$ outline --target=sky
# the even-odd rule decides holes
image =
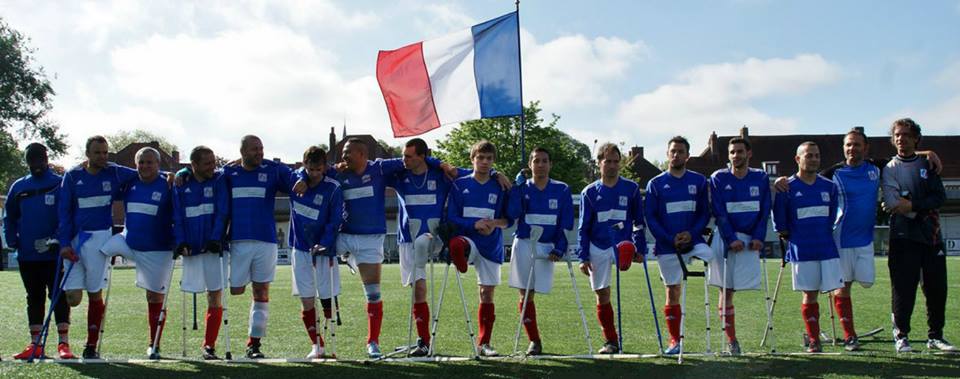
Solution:
[[[837,134],[857,125],[865,125],[868,135],[884,135],[893,119],[910,116],[922,125],[924,134],[960,134],[960,0],[902,1],[786,1],[764,0],[666,1],[565,1],[525,0],[520,11],[524,102],[539,100],[545,113],[560,115],[559,128],[593,148],[595,140],[644,147],[647,160],[663,160],[666,140],[677,133],[690,138],[693,153],[702,151],[711,132],[734,136],[746,124],[752,134]],[[377,52],[448,34],[514,10],[514,1],[320,1],[58,1],[0,0],[0,17],[31,38],[37,62],[44,67],[56,91],[52,116],[67,135],[71,149],[61,163],[79,162],[84,140],[90,135],[137,129],[149,130],[178,145],[182,152],[203,143],[225,157],[238,157],[240,137],[257,133],[264,142],[266,156],[296,162],[308,144],[328,143],[329,127],[346,125],[349,134],[371,134],[396,146],[405,140],[392,138],[388,115],[374,75]],[[430,143],[443,138],[456,125],[447,125],[422,136]]]

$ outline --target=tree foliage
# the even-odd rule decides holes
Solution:
[[[435,155],[444,161],[460,167],[471,167],[469,156],[471,146],[478,141],[485,139],[495,144],[497,148],[497,156],[494,168],[499,171],[513,178],[520,169],[527,167],[527,157],[522,157],[520,141],[520,117],[516,116],[463,122],[446,136],[445,140],[439,141]],[[544,120],[540,115],[539,102],[535,101],[524,107],[526,153],[539,146],[544,147],[550,151],[553,162],[551,177],[567,183],[575,194],[590,182],[589,175],[590,148],[560,130],[557,126],[560,116],[552,114],[550,120]]]
[[[160,136],[149,131],[138,129],[130,131],[126,130],[122,130],[114,134],[103,136],[108,140],[109,151],[115,153],[132,143],[146,143],[155,141],[159,143],[161,149],[168,154],[178,150],[177,146]]]

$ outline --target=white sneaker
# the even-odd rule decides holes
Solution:
[[[945,340],[941,338],[942,339],[929,339],[927,342],[927,348],[933,350],[939,350],[945,352],[956,352],[960,351],[960,349],[958,349]]]
[[[306,359],[322,359],[324,355],[324,347],[319,345],[320,344],[313,344],[312,346],[311,353],[309,353],[306,357]]]
[[[498,352],[494,349],[488,344],[484,344],[480,346],[479,347],[479,352],[480,356],[487,357],[493,357],[498,355]]]
[[[900,338],[895,341],[895,349],[897,353],[908,353],[913,351],[909,343],[908,338],[904,337],[905,338]]]

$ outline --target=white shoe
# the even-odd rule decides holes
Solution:
[[[312,346],[311,353],[309,353],[306,357],[306,359],[322,359],[324,356],[324,347],[319,345],[320,344],[315,344],[313,345]]]
[[[498,355],[498,352],[494,349],[488,344],[484,344],[479,346],[479,352],[480,356],[487,357],[493,357]]]
[[[909,343],[908,338],[904,337],[905,338],[900,338],[895,341],[895,349],[897,353],[907,353],[912,352],[912,349]]]
[[[927,348],[933,350],[939,350],[945,352],[956,352],[960,351],[954,346],[945,340],[941,338],[942,339],[929,339],[927,342]]]

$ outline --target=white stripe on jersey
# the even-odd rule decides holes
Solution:
[[[691,212],[695,211],[696,205],[696,200],[686,200],[680,201],[670,202],[666,203],[666,213],[669,214],[683,212]]]
[[[156,216],[158,211],[158,206],[156,205],[144,203],[135,202],[127,203],[127,213],[136,213],[143,214],[151,216]]]
[[[556,225],[557,215],[553,214],[526,214],[524,220],[526,224],[531,225],[540,225],[551,226]]]
[[[265,198],[266,193],[266,189],[262,187],[237,187],[232,189],[232,198]]]
[[[626,210],[611,209],[606,211],[597,212],[597,221],[602,223],[610,220],[619,221],[626,221]]]
[[[80,197],[77,198],[78,208],[82,209],[87,208],[93,208],[110,205],[111,199],[111,195],[104,195],[102,196]]]
[[[363,186],[365,187],[354,188],[343,191],[343,200],[351,200],[363,198],[373,197],[374,195],[373,186]]]
[[[760,208],[759,201],[755,200],[751,201],[731,202],[726,203],[726,212],[731,213],[759,212]]]
[[[314,220],[317,220],[319,216],[319,210],[318,210],[297,202],[293,202],[293,210],[295,213],[307,218]]]
[[[408,195],[404,196],[404,201],[406,205],[418,206],[423,205],[437,205],[437,198],[436,194],[420,194],[418,195]]]
[[[494,209],[487,208],[471,207],[463,207],[463,218],[468,218],[493,219],[495,215]]]
[[[829,207],[824,205],[819,206],[814,206],[798,208],[797,211],[797,220],[815,217],[829,217]]]
[[[201,216],[205,215],[209,215],[214,213],[214,204],[202,204],[197,206],[187,207],[185,209],[185,214],[187,218],[192,218]]]

